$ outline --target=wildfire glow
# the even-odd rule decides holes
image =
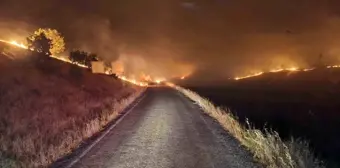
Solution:
[[[340,65],[334,65],[332,66],[327,66],[327,68],[340,68]]]
[[[313,70],[316,68],[307,68],[301,69],[296,67],[293,67],[289,68],[282,68],[269,70],[268,72],[261,71],[261,72],[256,73],[243,76],[239,76],[234,78],[235,80],[246,79],[244,78],[249,78],[262,75],[262,74],[270,72],[271,73],[284,72],[282,71],[293,72],[304,71],[304,72]],[[327,66],[327,68],[340,68],[340,65],[334,65],[332,66]]]
[[[258,76],[263,74],[265,72],[257,72],[259,73],[252,74],[245,76],[236,77],[233,79],[238,80],[248,78]]]
[[[81,64],[74,62],[73,62],[66,57],[57,56],[51,55],[51,57],[57,59],[61,61],[66,62],[77,65],[78,66],[84,68],[89,68],[85,65]]]
[[[28,49],[28,47],[22,43],[18,43],[17,41],[11,40],[13,41],[0,40],[0,42],[2,42],[13,45],[20,48],[27,49]]]
[[[118,78],[124,81],[126,81],[132,83],[136,85],[143,86],[148,86],[148,84],[144,82],[140,82],[134,79],[130,79],[124,76],[118,76]]]
[[[84,68],[88,68],[88,67],[82,64],[72,62],[72,61],[67,58],[69,57],[64,57],[51,55],[51,57],[52,57],[61,61],[77,65],[78,66]],[[148,84],[144,82],[140,82],[135,80],[136,79],[130,79],[124,76],[119,76],[119,79],[129,82],[136,85],[143,86],[147,86]],[[0,38],[0,42],[3,42],[20,48],[25,49],[29,49],[29,47],[23,44],[16,41],[11,41],[1,40]],[[30,49],[31,50],[33,51],[34,50]]]
[[[152,76],[143,74],[141,78],[144,81],[148,81],[146,82],[140,82],[133,78],[127,78],[126,76],[122,75],[118,75],[118,78],[124,81],[126,81],[136,85],[143,86],[148,86],[148,82],[155,82],[159,84],[160,83],[166,81],[164,78],[152,78],[150,77]],[[285,71],[295,72],[300,71],[310,71],[316,69],[314,68],[309,68],[301,69],[297,67],[292,67],[290,68],[284,68],[272,69],[268,71],[268,72],[273,73]],[[22,43],[12,40],[13,41],[1,40],[0,38],[0,42],[3,42],[20,48],[28,50],[28,49],[33,51],[33,49],[31,49],[27,46]],[[51,55],[51,57],[52,57],[61,61],[77,65],[78,66],[84,68],[88,68],[88,67],[82,64],[76,63],[73,62],[68,59],[68,57],[63,57]],[[243,76],[238,76],[233,79],[235,80],[239,80],[258,76],[262,75],[267,72],[261,71],[259,72],[250,74]],[[329,65],[331,66],[327,66],[327,68],[340,68],[340,65]],[[186,75],[180,77],[180,79],[184,79],[188,76]]]
[[[15,41],[11,41],[10,43],[16,46],[21,48],[28,49],[28,47],[21,43],[19,43]]]
[[[142,80],[150,82],[151,80],[152,82],[152,79],[150,75],[147,75],[143,73],[141,76]]]
[[[29,47],[23,44],[13,40],[12,41],[0,40],[0,42],[2,42],[18,47],[24,49],[28,49],[30,48]],[[51,57],[52,57],[61,61],[70,63],[75,64],[81,67],[86,68],[86,66],[81,64],[75,63],[74,63],[67,58],[68,57],[63,57],[51,55]],[[31,50],[33,51],[33,49],[29,49]]]
[[[187,77],[191,75],[191,71],[190,73],[183,74],[183,75],[179,77],[177,76],[175,77],[180,79],[183,80],[187,78]]]
[[[310,71],[316,69],[314,68],[307,68],[303,69],[303,71]]]
[[[286,68],[272,69],[268,71],[271,73],[275,73],[285,71],[289,71],[294,72],[302,70],[296,67],[292,67],[290,68]],[[234,79],[237,80],[248,78],[249,78],[262,75],[263,74],[267,72],[262,71],[261,72],[257,72],[257,73],[244,76],[235,77]],[[304,71],[308,71],[312,69],[310,69],[301,69]]]
[[[162,83],[163,82],[167,80],[163,77],[152,77],[149,75],[144,74],[146,73],[142,73],[140,78],[141,78],[142,81],[149,82],[154,82],[158,84]]]

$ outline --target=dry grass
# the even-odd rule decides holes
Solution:
[[[46,167],[54,161],[64,155],[70,152],[75,148],[84,140],[90,137],[102,129],[107,123],[113,119],[138,96],[142,93],[144,89],[139,87],[126,84],[104,75],[95,75],[85,69],[80,69],[71,65],[52,60],[46,60],[42,62],[45,66],[38,66],[36,63],[28,61],[12,61],[4,60],[0,65],[0,167]],[[75,69],[78,73],[73,73]]]
[[[217,107],[207,99],[200,96],[194,92],[180,87],[178,86],[170,85],[185,95],[189,98],[197,103],[204,111],[214,118],[231,134],[244,146],[250,151],[252,152],[256,160],[261,163],[270,168],[321,168],[325,167],[318,159],[314,157],[313,153],[309,149],[309,144],[303,141],[297,141],[293,139],[285,143],[279,136],[277,132],[268,130],[262,131],[251,126],[247,120],[248,126],[241,125],[232,115],[228,109]]]

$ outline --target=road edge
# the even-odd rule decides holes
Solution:
[[[105,127],[103,131],[97,133],[99,134],[95,135],[94,134],[94,139],[88,141],[90,141],[90,142],[82,147],[80,146],[77,148],[83,148],[79,152],[72,156],[70,156],[73,152],[61,158],[55,162],[50,165],[49,167],[53,168],[57,168],[61,167],[66,168],[71,168],[77,163],[94,147],[111,131],[134,109],[138,105],[144,100],[147,95],[147,93],[146,93],[148,89],[146,88],[140,96],[135,99],[132,103],[121,112],[121,115],[114,119]],[[92,137],[88,138],[91,139],[91,138]]]

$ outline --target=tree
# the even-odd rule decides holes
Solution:
[[[98,54],[91,53],[87,55],[85,59],[85,65],[90,68],[92,68],[92,66],[91,62],[94,61],[99,61],[99,59],[97,55]]]
[[[31,41],[35,41],[36,37],[37,38],[42,34],[44,34],[47,39],[51,40],[51,46],[49,50],[51,54],[55,55],[60,53],[64,51],[65,51],[65,44],[64,39],[58,31],[54,29],[48,28],[40,28],[37,30],[31,35],[27,38]]]
[[[73,51],[71,51],[69,57],[70,60],[74,63],[85,64],[85,59],[87,55],[87,53],[83,51],[77,50]]]
[[[46,37],[44,33],[42,33],[39,35],[34,37],[34,39],[30,38],[27,38],[28,46],[28,47],[33,49],[38,52],[43,53],[47,55],[51,55],[51,54],[50,50],[52,45],[52,41]]]
[[[99,59],[97,55],[93,53],[89,53],[84,51],[76,50],[75,51],[71,51],[69,57],[70,60],[74,63],[76,63],[84,65],[88,67],[88,68],[92,68],[91,62],[94,61],[98,61]]]

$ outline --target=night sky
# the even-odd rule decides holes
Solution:
[[[0,5],[0,38],[12,38],[23,37],[38,27],[50,27],[58,29],[65,37],[68,49],[79,48],[95,52],[111,60],[126,60],[131,73],[141,70],[151,74],[168,77],[193,72],[193,76],[202,81],[210,81],[257,70],[264,70],[278,67],[301,66],[307,67],[315,64],[320,54],[324,54],[325,63],[340,63],[340,3],[335,0],[331,1],[313,0],[199,0],[195,1],[165,0],[75,0],[71,1],[53,0],[1,0]]]

